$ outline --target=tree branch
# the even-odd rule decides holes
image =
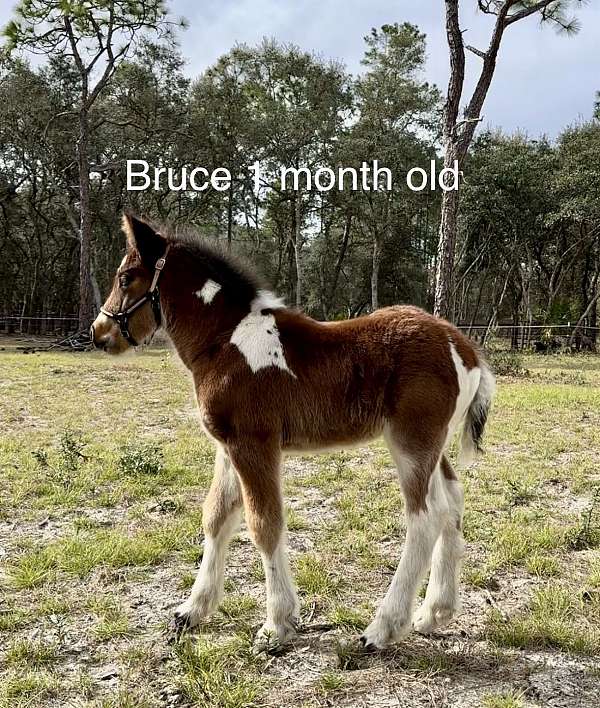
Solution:
[[[486,54],[487,53],[474,47],[470,45],[465,45],[465,49],[471,52],[479,57],[485,60]]]
[[[505,18],[504,25],[507,26],[538,12],[545,9],[553,3],[557,2],[557,0],[542,0],[529,7],[527,7],[511,15],[509,15]]]
[[[458,0],[445,0],[446,12],[446,31],[450,54],[450,76],[447,93],[447,98],[444,110],[444,139],[448,143],[452,138],[459,110],[464,82],[465,68],[465,55],[462,34],[460,30]]]
[[[77,41],[74,35],[70,18],[68,15],[64,15],[64,22],[65,28],[76,65],[82,77],[84,85],[84,90],[87,96],[87,75],[85,66],[77,48]]]
[[[516,0],[505,0],[498,12],[489,46],[484,58],[480,75],[473,93],[464,113],[467,123],[460,140],[459,151],[459,159],[464,157],[472,139],[479,116],[493,77],[497,56],[505,27],[506,18],[511,7],[515,4]]]

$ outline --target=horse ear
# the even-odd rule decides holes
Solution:
[[[150,269],[154,268],[156,261],[163,255],[166,248],[166,240],[150,224],[129,212],[124,212],[122,220],[122,228],[126,237],[128,250],[136,250],[139,254],[145,266]]]

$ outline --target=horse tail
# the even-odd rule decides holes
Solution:
[[[481,442],[495,390],[495,378],[489,366],[480,353],[478,365],[481,372],[478,388],[468,408],[464,421],[461,439],[461,449],[459,457],[459,463],[468,464],[474,460],[476,456],[482,452]]]

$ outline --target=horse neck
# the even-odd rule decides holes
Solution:
[[[193,297],[194,286],[188,279],[171,276],[165,279],[160,288],[161,304],[163,312],[163,325],[179,356],[188,369],[201,369],[203,360],[208,362],[214,352],[214,346],[220,342],[227,341],[238,323],[248,314],[249,308],[239,305],[224,304],[218,301],[204,306],[200,300]]]

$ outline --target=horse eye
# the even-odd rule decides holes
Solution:
[[[119,280],[120,286],[124,288],[128,287],[131,283],[132,282],[132,278],[129,274],[125,273],[125,274],[120,275]]]

